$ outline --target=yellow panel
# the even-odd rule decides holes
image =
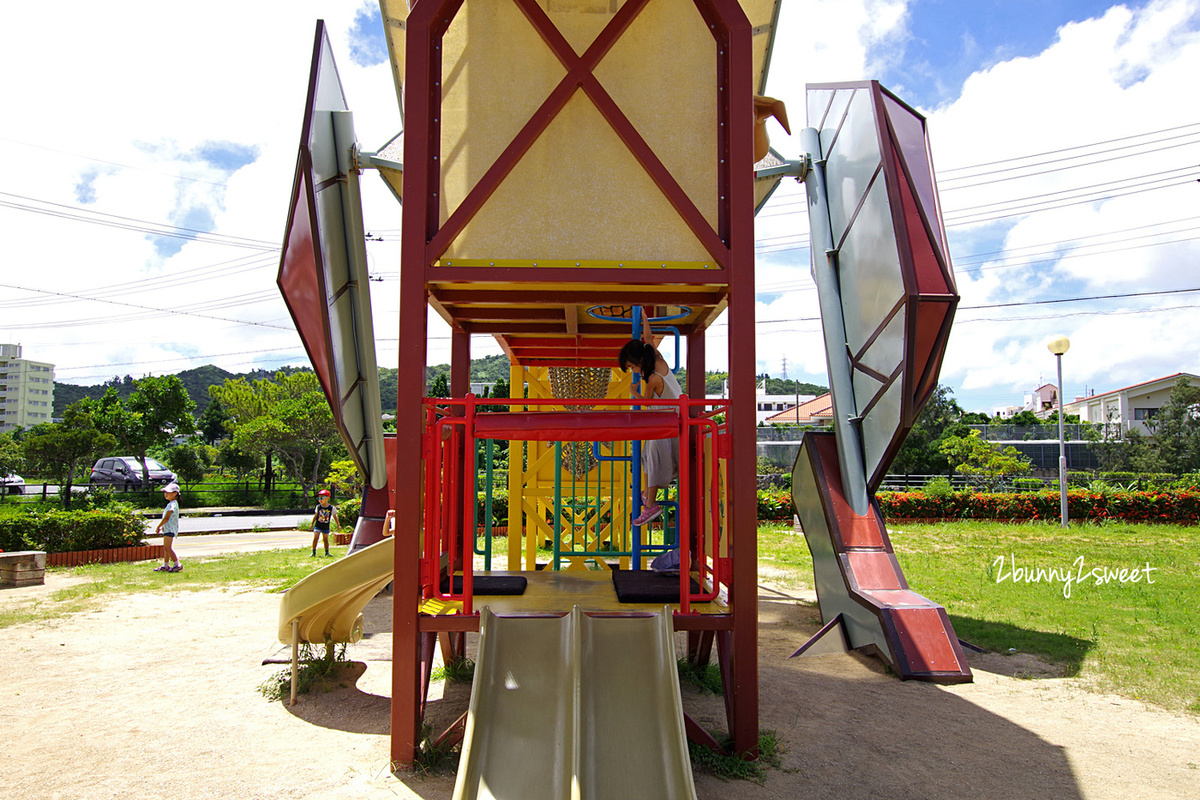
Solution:
[[[443,256],[444,260],[471,259],[543,259],[608,261],[614,265],[627,261],[703,261],[711,257],[589,99],[578,91]]]
[[[754,185],[754,201],[756,209],[759,206],[771,191],[781,180],[782,176],[777,175],[765,178],[756,178]]]
[[[623,0],[538,0],[541,6],[577,54],[582,55],[623,4]]]
[[[740,4],[753,30],[752,50],[753,54],[753,91],[757,94],[765,94],[763,75],[767,50],[773,32],[771,26],[779,0],[740,0]]]
[[[379,174],[387,183],[394,193],[397,198],[402,198],[403,174],[400,170],[388,167],[378,167]]]
[[[405,50],[405,21],[409,12],[407,0],[380,0],[380,5],[386,39],[388,46],[398,105],[403,119],[403,97]]]
[[[488,0],[466,0],[443,38],[441,141],[442,185],[440,202],[441,222],[445,221],[521,129],[566,73],[563,67],[515,4]]]
[[[434,262],[436,266],[482,267],[489,266],[501,267],[560,268],[606,268],[614,265],[610,261],[590,261],[578,259],[566,260],[541,259],[533,260],[483,259],[455,259],[443,258]],[[620,261],[615,266],[627,268],[656,269],[718,269],[719,267],[713,259],[702,262],[652,261]]]
[[[716,43],[692,0],[660,0],[647,5],[594,71],[598,79],[714,229],[717,224],[717,112]]]

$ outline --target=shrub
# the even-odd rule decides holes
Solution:
[[[759,520],[774,521],[791,521],[794,514],[793,504],[789,492],[781,490],[757,490],[757,515]]]
[[[144,520],[127,510],[108,509],[87,511],[37,510],[16,512],[0,516],[0,550],[39,550],[51,553],[126,547],[140,544],[145,533]]]
[[[504,489],[494,489],[492,495],[492,525],[498,527],[507,526],[509,517],[508,498],[508,492]],[[476,510],[476,521],[478,525],[484,525],[486,521],[484,516],[485,506],[485,495],[480,491],[477,495]]]
[[[927,496],[935,498],[945,498],[953,494],[953,487],[949,478],[942,476],[936,476],[927,482],[923,490]]]
[[[339,523],[343,531],[353,531],[355,527],[360,513],[361,499],[358,497],[351,497],[336,504]]]
[[[928,497],[924,492],[879,492],[876,498],[886,519],[947,519],[969,518],[1007,521],[1020,520],[1058,519],[1060,514],[1060,493],[1054,489],[1038,492],[1018,493],[957,493],[945,498]],[[1107,492],[1068,490],[1068,515],[1071,519],[1170,522],[1193,524],[1200,522],[1200,492],[1191,490],[1138,492],[1114,490]]]

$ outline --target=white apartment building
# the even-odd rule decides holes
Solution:
[[[1180,378],[1186,378],[1192,386],[1200,386],[1200,376],[1191,373],[1181,372],[1150,381],[1102,393],[1095,393],[1065,404],[1064,410],[1066,414],[1078,414],[1082,420],[1096,424],[1105,423],[1119,425],[1121,432],[1136,429],[1143,433],[1149,433],[1150,429],[1147,424],[1167,402],[1173,389]]]
[[[19,427],[28,428],[38,424],[50,422],[52,418],[54,379],[53,365],[22,358],[22,347],[18,344],[0,344],[0,432],[10,432]]]

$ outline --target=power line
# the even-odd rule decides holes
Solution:
[[[8,284],[0,284],[0,287],[43,294],[54,295],[76,299],[89,299],[96,302],[142,310],[159,314],[168,314],[195,317],[243,325],[289,330],[288,327],[258,322],[225,318],[191,312],[147,306],[105,299],[87,298],[60,292],[38,289],[34,289]],[[48,326],[62,325],[62,323],[47,323]],[[113,322],[113,319],[104,319],[103,322]],[[39,327],[37,324],[23,327]]]
[[[1195,122],[1163,129],[1080,145],[1035,153],[971,165],[938,170],[941,175],[1010,163],[1017,161],[1068,152],[1075,150],[1085,149],[1123,142],[1133,139],[1173,132],[1190,128],[1200,127],[1200,122]]]
[[[14,198],[51,207],[43,208],[10,201],[0,201],[0,206],[48,216],[172,238],[178,238],[206,243],[273,251],[279,251],[278,245],[267,241],[216,233],[91,210],[1,191],[0,196]]]

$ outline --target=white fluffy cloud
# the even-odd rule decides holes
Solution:
[[[400,129],[388,64],[361,67],[348,56],[355,16],[378,9],[374,2],[303,2],[280,5],[218,1],[197,8],[134,0],[112,7],[70,0],[53,6],[26,4],[8,9],[0,40],[0,101],[8,111],[0,151],[5,166],[0,212],[8,266],[0,283],[0,340],[23,343],[26,357],[57,363],[59,380],[92,383],[114,374],[171,372],[209,362],[235,370],[296,360],[298,340],[274,284],[293,173],[316,20],[325,18],[361,138],[368,147],[381,145]],[[142,228],[145,220],[245,239],[251,247],[216,245],[117,228],[113,224]],[[80,215],[78,204],[106,226],[66,220],[58,214]],[[70,295],[106,296],[107,304],[71,300]],[[189,311],[201,316],[163,315],[155,310]]]
[[[0,278],[0,340],[24,343],[27,356],[58,363],[61,381],[92,382],[114,375],[171,372],[209,362],[234,370],[304,361],[274,281],[291,184],[316,18],[325,18],[360,139],[367,148],[379,147],[400,128],[390,70],[354,41],[357,18],[376,9],[375,3],[308,0],[286,5],[216,1],[197,8],[134,0],[113,7],[68,0],[51,6],[25,3],[9,8],[0,35],[0,97],[8,122],[1,138],[0,219],[7,267]],[[1199,368],[1194,294],[971,310],[970,306],[1187,288],[1196,280],[1197,242],[1153,243],[1195,236],[1198,183],[951,227],[963,301],[943,376],[968,408],[1009,404],[1054,370],[1042,343],[1050,333],[1065,332],[1074,342],[1067,359],[1067,395]],[[953,101],[927,112],[947,217],[961,222],[1005,213],[991,204],[1042,199],[1084,185],[1131,185],[1156,173],[1197,164],[1197,145],[1115,150],[1137,134],[1195,123],[1192,82],[1200,70],[1198,0],[1160,0],[1137,10],[1117,5],[1099,18],[1064,26],[1045,52],[992,64],[969,78]],[[872,78],[904,57],[908,4],[902,0],[813,0],[783,3],[769,92],[788,101],[794,132],[804,126],[804,83]],[[824,382],[824,358],[807,258],[803,187],[786,180],[757,224],[760,239],[757,368],[777,375],[786,356],[789,375]],[[381,364],[395,359],[398,207],[374,175],[364,179],[366,225],[388,231],[393,241],[370,244],[371,268],[386,280],[372,285]],[[1123,140],[1094,150],[1096,165],[972,187],[962,167],[1107,140]],[[248,239],[241,248],[152,237],[111,224],[140,225],[146,219]],[[723,326],[715,327],[708,352],[710,368],[724,367]],[[78,207],[108,215],[105,227],[62,219]],[[799,141],[775,130],[774,142],[785,155],[798,155]],[[431,363],[448,358],[448,340],[431,340]],[[190,311],[217,319],[161,314],[157,309]],[[108,305],[70,298],[103,293]],[[497,351],[487,340],[476,341],[475,354]],[[1181,310],[1129,313],[1150,307]],[[446,336],[435,320],[430,335]]]
[[[961,166],[1047,152],[1034,177],[953,190],[968,181],[944,180],[942,196],[947,218],[972,218],[957,210],[990,204],[1065,201],[1084,187],[1097,187],[1091,201],[977,225],[976,236],[987,229],[1002,236],[1003,253],[959,270],[964,307],[954,332],[942,378],[982,409],[1014,403],[1041,380],[1052,380],[1055,362],[1043,345],[1051,334],[1066,333],[1073,343],[1064,365],[1067,397],[1092,389],[1103,391],[1181,371],[1199,371],[1197,294],[1164,295],[1061,304],[968,310],[968,306],[1166,291],[1197,287],[1195,266],[1200,259],[1195,213],[1200,195],[1196,166],[1200,148],[1194,127],[1185,139],[1140,135],[1195,123],[1194,104],[1184,102],[1200,69],[1200,17],[1195,1],[1152,2],[1139,11],[1116,5],[1099,18],[1062,27],[1056,42],[1037,56],[1003,62],[970,77],[956,101],[931,113],[929,124],[938,165]],[[1084,158],[1064,160],[1080,151],[1055,152],[1093,142],[1108,142]]]
[[[1065,363],[1066,396],[1117,387],[1181,371],[1200,372],[1198,294],[1176,294],[1070,303],[982,308],[971,307],[1195,288],[1200,246],[1196,241],[1200,192],[1200,129],[1192,128],[1150,137],[1142,134],[1196,123],[1191,87],[1200,71],[1200,5],[1194,0],[1163,0],[1135,10],[1116,5],[1098,18],[1062,26],[1055,41],[1040,54],[1001,61],[971,75],[953,101],[927,112],[962,301],[942,376],[967,408],[982,410],[1019,403],[1024,393],[1054,378],[1055,361],[1043,344],[1051,334],[1066,333],[1073,342]],[[802,187],[785,183],[759,218],[759,288],[782,287],[759,306],[759,319],[809,320],[818,310],[808,273]],[[898,51],[905,41],[905,9],[893,6],[873,30],[859,25],[865,5],[852,7],[838,36],[853,38],[835,61],[839,75],[815,67],[828,45],[807,35],[792,40],[786,59],[773,67],[771,92],[782,95],[807,81],[864,79]],[[782,359],[820,378],[813,365],[824,356],[814,323],[759,324],[758,369],[779,375]],[[1043,157],[967,170],[971,166],[1037,154]],[[797,18],[823,5],[790,5]],[[803,109],[801,93],[789,97],[792,108]],[[802,113],[793,112],[793,130],[802,126]],[[1108,141],[1106,145],[1079,151],[1079,145]],[[799,145],[776,137],[783,150]]]

